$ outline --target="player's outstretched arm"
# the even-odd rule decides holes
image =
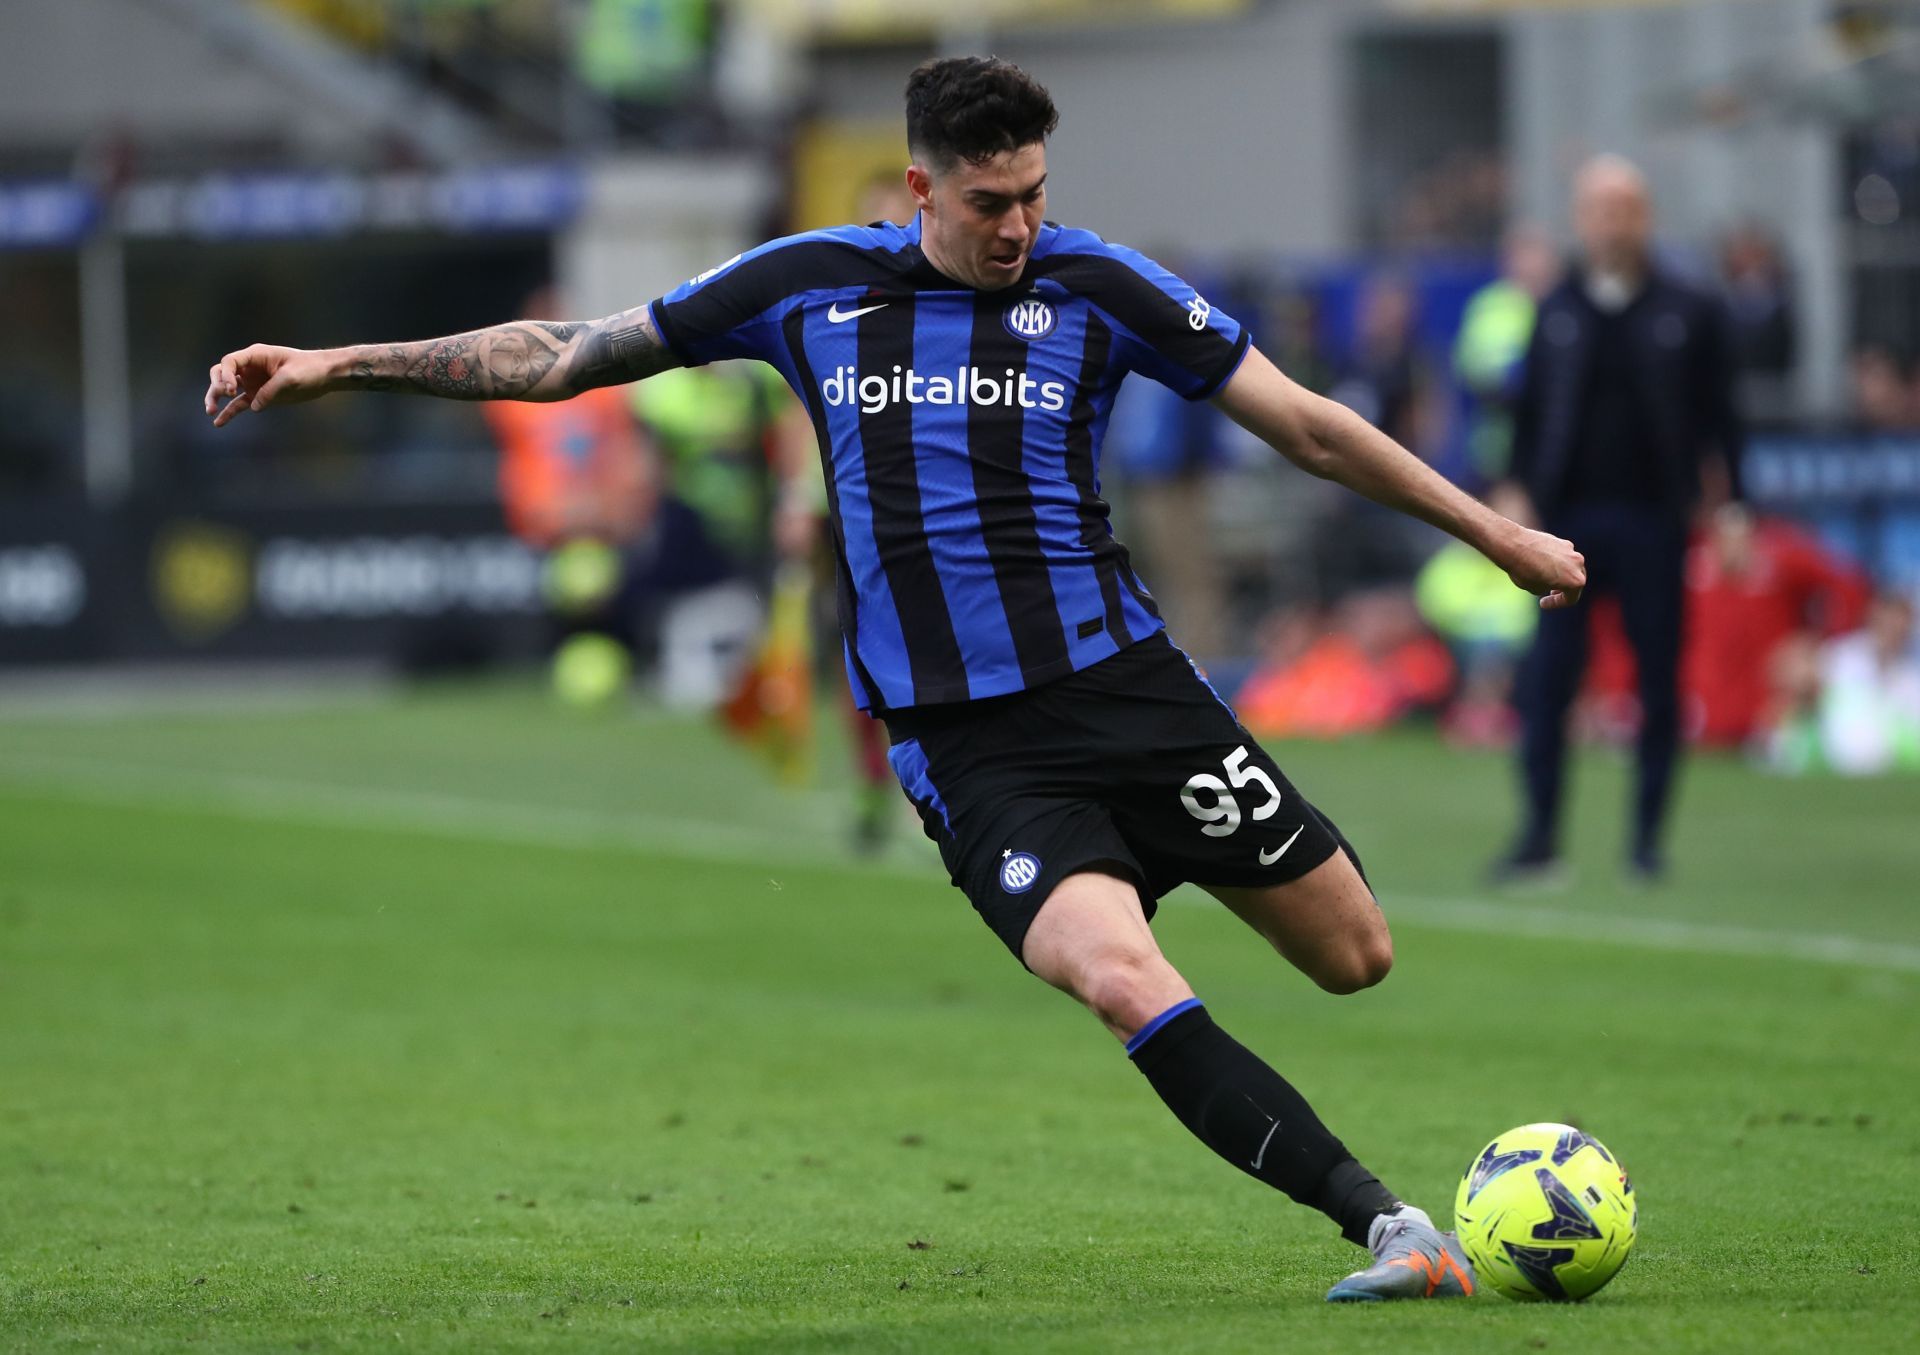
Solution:
[[[451,399],[559,401],[594,387],[632,382],[680,364],[662,340],[645,306],[589,322],[517,321],[467,333],[413,343],[307,350],[257,344],[226,355],[210,369],[205,408],[217,428],[244,412],[317,398],[337,390],[410,391]]]
[[[1311,393],[1290,380],[1256,349],[1250,351],[1214,401],[1226,414],[1308,472],[1342,484],[1372,499],[1435,525],[1475,547],[1506,571],[1516,585],[1540,597],[1542,608],[1553,609],[1576,603],[1586,582],[1584,558],[1571,542],[1514,523],[1458,489],[1411,453],[1346,407]]]

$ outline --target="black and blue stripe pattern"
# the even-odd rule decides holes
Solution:
[[[1101,444],[1116,392],[1128,372],[1144,373],[1194,400],[1214,394],[1237,366],[1249,343],[1240,325],[1149,259],[1084,232],[1047,224],[1019,284],[1000,292],[975,292],[940,275],[921,253],[917,220],[911,227],[843,227],[774,240],[684,285],[653,304],[654,319],[674,352],[691,366],[723,358],[760,358],[780,369],[813,416],[827,474],[848,670],[858,703],[875,711],[972,700],[1023,690],[1085,668],[1160,629],[1158,612],[1113,534],[1099,476]]]

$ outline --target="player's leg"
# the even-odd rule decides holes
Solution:
[[[1085,871],[1063,879],[1049,894],[1027,928],[1020,959],[1035,975],[1081,1001],[1123,1043],[1168,1009],[1194,998],[1193,991],[1161,953],[1141,905],[1136,884],[1105,872]]]
[[[1087,872],[1067,877],[1049,895],[1027,930],[1020,957],[1036,975],[1080,1000],[1126,1045],[1130,1056],[1166,1104],[1189,1130],[1232,1165],[1330,1216],[1350,1239],[1363,1243],[1375,1218],[1398,1207],[1399,1201],[1356,1162],[1289,1083],[1215,1024],[1188,984],[1164,957],[1147,923],[1135,884],[1111,875]]]
[[[1629,865],[1637,879],[1650,883],[1662,875],[1661,830],[1668,805],[1680,746],[1679,669],[1683,622],[1685,536],[1680,529],[1656,520],[1635,527],[1635,548],[1622,554],[1618,587],[1623,624],[1634,653],[1641,708]]]
[[[1287,960],[1325,990],[1342,995],[1356,992],[1380,982],[1392,967],[1393,947],[1387,922],[1343,840],[1342,849],[1294,881],[1258,887],[1208,885],[1204,887],[1270,943]]]
[[[1095,871],[1068,875],[1050,892],[1026,931],[1020,957],[1036,975],[1077,997],[1126,1045],[1129,1056],[1182,1124],[1228,1163],[1330,1217],[1351,1241],[1370,1247],[1376,1263],[1336,1285],[1327,1297],[1335,1301],[1468,1295],[1474,1289],[1471,1268],[1453,1238],[1437,1231],[1423,1212],[1404,1205],[1349,1153],[1292,1085],[1219,1027],[1156,945],[1133,882]]]
[[[1258,887],[1208,886],[1210,891],[1262,934],[1284,956],[1328,991],[1347,994],[1377,983],[1392,965],[1391,943],[1386,924],[1346,840],[1309,806],[1309,810],[1338,842],[1341,849],[1292,882]],[[1335,1215],[1349,1239],[1369,1247],[1375,1263],[1343,1279],[1326,1295],[1331,1302],[1373,1301],[1393,1298],[1469,1296],[1474,1289],[1473,1269],[1454,1235],[1441,1232],[1423,1211],[1397,1202],[1382,1207],[1375,1192],[1384,1196],[1384,1188],[1357,1175],[1365,1171],[1349,1157],[1352,1186],[1358,1193],[1349,1197],[1349,1210],[1363,1200],[1372,1213],[1362,1234],[1352,1213]]]
[[[1581,606],[1542,613],[1533,645],[1522,663],[1516,681],[1516,700],[1521,716],[1520,765],[1525,815],[1519,837],[1493,871],[1497,883],[1524,883],[1557,868],[1559,823],[1567,734],[1567,718],[1586,665],[1590,609]]]

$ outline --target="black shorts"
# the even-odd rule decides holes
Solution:
[[[1348,846],[1336,827],[1306,802],[1181,651],[1159,632],[1105,660],[1036,689],[978,701],[889,712],[890,761],[955,883],[1017,958],[1036,912],[1060,880],[1079,871],[1103,870],[1136,883],[1148,919],[1158,898],[1182,883],[1256,887],[1295,880]]]

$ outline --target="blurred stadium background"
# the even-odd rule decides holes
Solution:
[[[631,306],[769,234],[851,218],[875,175],[898,170],[901,75],[930,52],[993,48],[1040,71],[1064,109],[1051,211],[1167,257],[1241,314],[1294,376],[1365,410],[1455,479],[1479,489],[1500,472],[1497,397],[1527,310],[1463,331],[1467,301],[1500,273],[1502,233],[1537,228],[1565,246],[1569,172],[1591,152],[1620,150],[1649,172],[1665,261],[1728,295],[1739,325],[1754,501],[1888,587],[1920,583],[1920,25],[1913,5],[1817,1],[1588,5],[1452,0],[1186,0],[952,5],[814,0],[13,0],[0,20],[0,282],[11,322],[0,336],[0,664],[99,666],[185,660],[349,658],[419,668],[533,660],[543,651],[537,529],[501,515],[500,430],[476,407],[421,400],[339,400],[212,432],[196,398],[212,357],[256,339],[310,346],[456,332],[544,307],[579,317]],[[1314,633],[1357,631],[1371,656],[1416,634],[1409,586],[1437,543],[1286,470],[1204,410],[1188,415],[1140,390],[1116,426],[1108,473],[1122,528],[1191,647],[1230,674],[1290,664]],[[783,394],[721,382],[631,405],[640,451],[738,577],[760,583],[780,464],[771,447]],[[683,645],[710,643],[747,624],[738,607],[720,624],[674,630]],[[1425,687],[1407,701],[1431,713],[1447,700]]]
[[[1569,177],[1594,152],[1628,154],[1652,182],[1661,259],[1726,298],[1738,325],[1753,520],[1702,521],[1691,578],[1699,615],[1742,622],[1688,638],[1690,763],[1666,891],[1630,896],[1609,872],[1625,781],[1613,758],[1586,758],[1570,852],[1588,874],[1549,905],[1489,901],[1479,874],[1509,828],[1506,688],[1532,614],[1423,532],[1292,470],[1217,418],[1133,385],[1113,423],[1106,474],[1119,528],[1175,629],[1299,778],[1365,847],[1401,936],[1402,970],[1377,996],[1329,1008],[1213,913],[1170,907],[1157,925],[1345,1125],[1426,1119],[1417,1143],[1360,1130],[1383,1170],[1440,1202],[1463,1155],[1509,1122],[1589,1112],[1656,1202],[1634,1293],[1603,1316],[1499,1317],[1502,1348],[1892,1348],[1912,1323],[1913,1100],[1920,843],[1920,659],[1904,598],[1920,593],[1920,4],[1865,0],[1594,3],[1447,0],[0,0],[0,1064],[0,1339],[29,1349],[181,1343],[503,1349],[577,1323],[690,1348],[1271,1349],[1273,1294],[1314,1300],[1345,1257],[1291,1213],[1276,1223],[1189,1153],[1059,1001],[1016,976],[943,881],[845,702],[786,515],[814,511],[786,396],[750,369],[652,381],[551,426],[414,396],[337,398],[211,429],[200,405],[209,362],[253,340],[315,346],[439,335],[536,312],[587,318],[641,303],[767,236],[878,211],[903,159],[900,92],[910,66],[938,52],[996,51],[1029,67],[1060,103],[1049,214],[1159,255],[1237,315],[1294,378],[1353,405],[1475,492],[1502,474],[1503,406],[1539,288],[1570,247]],[[1407,1061],[1406,1033],[1524,976],[1553,1005],[1474,1024],[1469,1058]],[[1624,746],[1637,720],[1617,625],[1600,609],[1582,736]],[[1488,1347],[1394,1320],[1307,1334],[1309,1349]],[[1834,688],[1836,654],[1873,651],[1870,690]],[[1064,1098],[1036,1108],[1005,1050]]]

